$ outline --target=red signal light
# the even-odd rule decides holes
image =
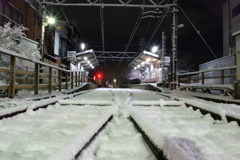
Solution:
[[[102,78],[102,74],[97,74],[97,78],[100,79]]]

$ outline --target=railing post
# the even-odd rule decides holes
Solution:
[[[203,85],[204,83],[204,72],[202,72],[201,75],[201,81]]]
[[[49,67],[49,83],[48,92],[51,93],[52,91],[52,69],[53,68]]]
[[[178,74],[178,87],[180,87],[180,76]]]
[[[68,78],[69,80],[68,76],[68,72],[66,72],[66,79],[65,77],[66,85],[65,83],[66,89],[68,89]]]
[[[8,96],[10,98],[14,98],[15,96],[15,90],[16,74],[16,58],[15,56],[11,56],[10,59],[10,74],[9,81],[10,79],[9,83]]]
[[[78,77],[78,81],[80,87],[81,84],[81,72],[79,72]]]
[[[59,91],[61,91],[62,87],[62,71],[60,70],[58,70],[58,79],[59,87]]]
[[[74,82],[73,72],[71,72],[71,87],[72,89],[74,85],[72,84],[74,83],[73,80]]]
[[[82,85],[83,81],[83,74],[84,73],[80,72],[80,82]]]
[[[78,85],[78,77],[77,73],[79,72],[75,72],[75,84],[76,88]]]
[[[35,63],[35,83],[34,94],[37,95],[38,95],[39,91],[39,64],[37,63]]]
[[[188,84],[192,83],[191,82],[191,77],[192,76],[188,75]]]
[[[83,83],[85,83],[85,72],[83,72]]]
[[[221,78],[220,83],[223,84],[224,84],[224,70],[221,70]]]

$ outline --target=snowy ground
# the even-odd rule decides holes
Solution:
[[[15,159],[20,160],[72,160],[78,152],[113,114],[113,119],[100,134],[90,146],[80,155],[79,160],[131,160],[155,160],[153,155],[145,143],[142,138],[128,118],[130,116],[136,121],[141,128],[149,137],[158,148],[162,149],[168,160],[236,160],[240,159],[240,129],[236,122],[228,123],[224,121],[216,121],[209,115],[204,116],[199,112],[186,107],[183,101],[178,102],[149,91],[126,89],[98,89],[64,100],[59,100],[57,104],[34,112],[29,108],[26,113],[20,114],[12,118],[4,119],[0,121],[0,159],[7,160],[11,160]],[[215,103],[210,102],[206,106],[211,108]],[[238,112],[237,109],[232,112]]]

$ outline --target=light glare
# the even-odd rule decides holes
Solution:
[[[156,53],[158,50],[158,46],[154,46],[152,49],[152,53]]]

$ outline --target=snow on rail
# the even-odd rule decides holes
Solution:
[[[184,160],[194,160],[199,159],[210,160],[214,159],[223,160],[236,160],[240,158],[240,152],[239,154],[240,146],[239,140],[240,136],[240,129],[236,122],[226,123],[222,121],[216,121],[209,115],[202,116],[199,110],[194,111],[190,108],[186,108],[183,104],[181,107],[149,107],[137,106],[129,107],[130,114],[133,119],[137,122],[142,129],[157,146],[162,149],[167,158],[171,160],[179,159]]]
[[[4,117],[5,115],[9,115],[13,114],[17,112],[23,112],[27,110],[28,108],[35,109],[55,103],[62,99],[73,98],[71,97],[77,96],[82,94],[87,93],[92,90],[88,90],[90,91],[82,91],[77,93],[65,95],[59,94],[60,95],[55,95],[44,97],[37,97],[41,100],[37,101],[34,101],[35,97],[31,98],[28,98],[24,100],[14,100],[10,102],[2,103],[0,107],[1,107],[0,112],[0,117]],[[72,92],[81,88],[85,86],[77,87],[74,89],[70,90],[70,92]],[[46,99],[41,99],[42,98],[48,98]],[[66,93],[68,93],[67,91]]]
[[[225,104],[221,103],[217,105],[215,104],[217,103],[212,103],[212,104],[206,101],[202,100],[200,100],[196,101],[196,99],[178,98],[179,100],[183,101],[188,104],[205,110],[210,112],[215,113],[221,116],[223,120],[225,120],[227,115],[228,116],[233,117],[240,120],[240,107],[239,105],[231,104]]]
[[[75,106],[68,105],[66,106],[60,106],[60,104],[54,104],[56,105],[50,106],[46,109],[41,109],[34,112],[29,108],[27,112],[11,118],[0,121],[0,137],[1,141],[0,146],[1,159],[7,160],[7,159],[30,160],[34,159],[37,160],[69,160],[69,157],[73,158],[81,148],[91,137],[108,119],[111,115],[115,114],[118,108],[118,105],[108,106]]]
[[[97,133],[99,129],[103,126],[112,115],[116,114],[116,113],[118,109],[118,105],[114,105],[110,107],[110,108],[107,112],[103,114],[97,119],[88,126],[81,132],[76,134],[72,139],[72,140],[65,144],[52,155],[45,160],[67,160],[74,159],[75,155],[77,155],[77,154],[92,137],[95,133]]]

